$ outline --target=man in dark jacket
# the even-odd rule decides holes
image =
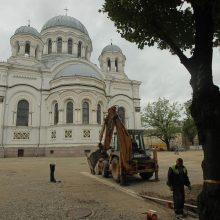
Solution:
[[[187,170],[185,166],[183,164],[183,160],[182,158],[178,158],[175,165],[169,167],[168,174],[168,179],[167,184],[173,192],[174,210],[177,217],[184,217],[183,214],[184,214],[183,211],[184,207],[185,197],[184,185],[187,186],[191,191],[191,185],[187,174]]]

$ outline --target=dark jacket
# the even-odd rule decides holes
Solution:
[[[177,167],[176,165],[172,165],[174,166],[169,167],[168,174],[168,178],[167,185],[170,187],[174,187],[172,188],[179,187],[184,187],[184,185],[186,186],[190,186],[190,182],[187,173],[187,168],[186,170],[185,166]]]

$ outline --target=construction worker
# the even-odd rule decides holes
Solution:
[[[174,210],[177,218],[177,220],[179,216],[180,218],[184,217],[184,212],[183,212],[185,200],[185,194],[184,185],[187,186],[191,191],[191,185],[187,174],[187,170],[185,166],[183,164],[183,160],[182,158],[178,158],[176,161],[176,164],[170,167],[169,166],[168,174],[168,178],[167,185],[171,188],[169,189],[173,192]]]

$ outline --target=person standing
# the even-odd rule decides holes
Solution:
[[[191,185],[188,176],[186,167],[183,164],[183,160],[182,158],[178,158],[176,161],[176,164],[170,167],[169,168],[168,173],[168,177],[167,184],[170,188],[173,193],[174,210],[176,215],[176,217],[184,217],[184,212],[183,212],[185,200],[185,193],[184,186],[187,186],[191,191]]]

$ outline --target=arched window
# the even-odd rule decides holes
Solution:
[[[59,103],[55,103],[54,108],[54,125],[58,124],[59,118],[58,104]]]
[[[110,72],[111,70],[111,61],[108,57],[107,62],[107,72]]]
[[[81,57],[82,43],[80,40],[78,43],[78,52],[77,57]]]
[[[50,38],[48,41],[48,54],[51,54],[52,52],[52,40]]]
[[[100,124],[101,124],[101,106],[99,103],[97,106],[97,123]]]
[[[122,123],[125,125],[125,111],[124,107],[119,107],[118,110],[118,115]]]
[[[73,123],[73,103],[70,101],[69,101],[66,106],[66,123]]]
[[[72,39],[68,39],[68,54],[72,54],[72,49],[73,43]]]
[[[28,101],[24,100],[20,100],[18,103],[17,108],[17,113],[16,126],[28,126],[29,112],[29,105]]]
[[[59,37],[57,40],[57,53],[62,53],[62,38]]]
[[[118,59],[116,57],[115,62],[115,71],[118,72]]]
[[[28,42],[26,42],[25,47],[25,54],[30,54],[30,43]]]
[[[89,124],[89,103],[85,101],[84,100],[82,107],[82,123],[85,124]]]

